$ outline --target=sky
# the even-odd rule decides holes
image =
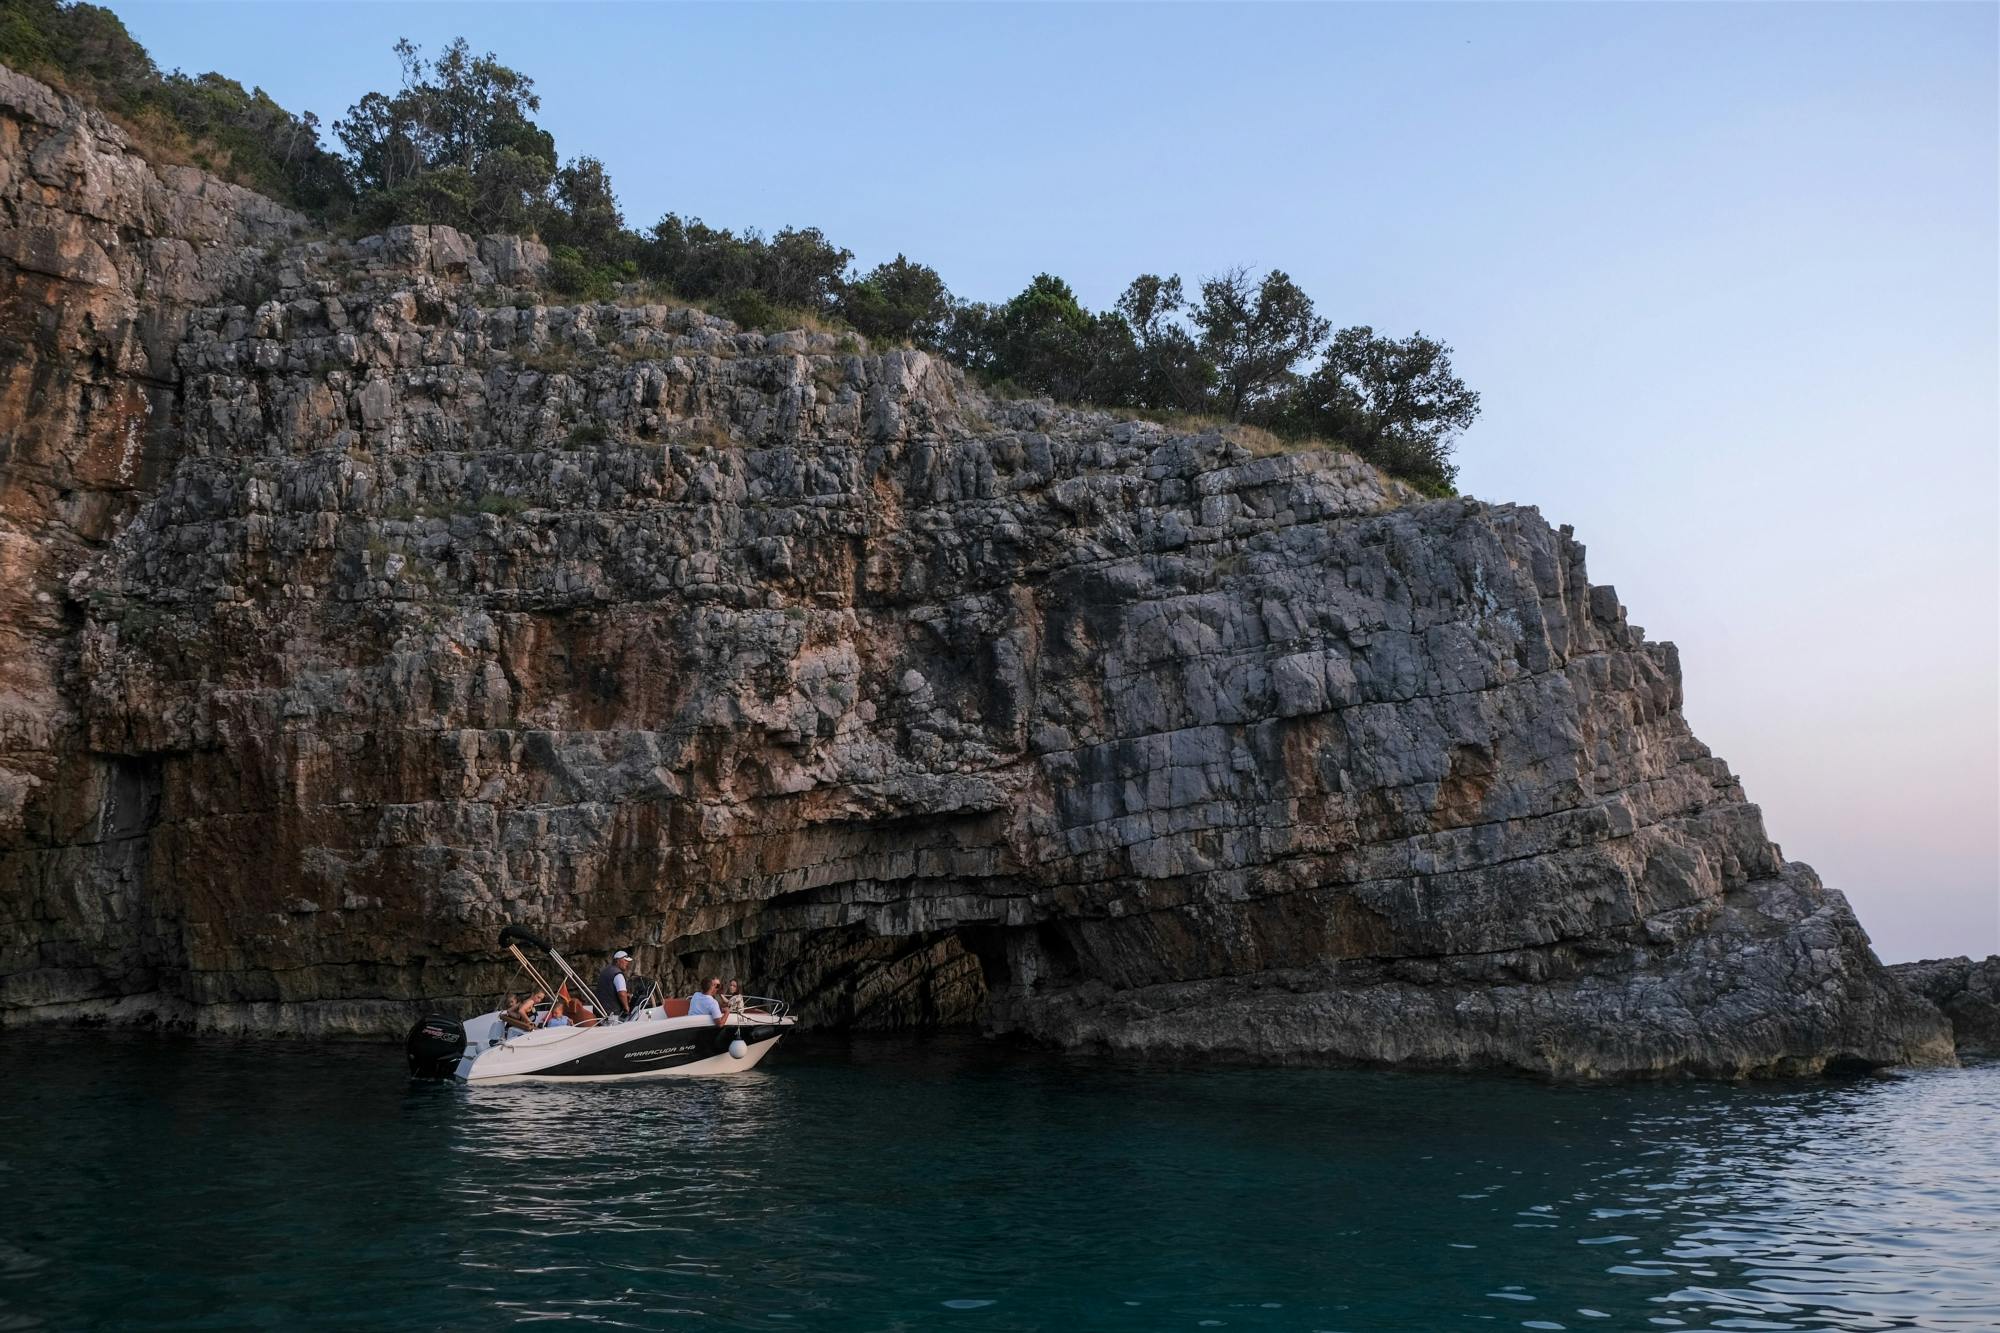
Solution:
[[[459,34],[534,77],[561,153],[603,158],[634,226],[673,211],[732,228],[816,225],[868,266],[901,252],[936,267],[959,296],[997,301],[1049,270],[1101,308],[1140,272],[1206,275],[1236,264],[1286,269],[1336,323],[1444,338],[1485,410],[1459,447],[1463,491],[1535,506],[1588,544],[1592,580],[1616,585],[1636,624],[1680,647],[1691,726],[1741,777],[1785,852],[1846,893],[1885,960],[2000,951],[2000,6],[1985,4],[1196,6],[111,4],[163,67],[226,73],[330,124],[365,91],[394,86],[397,36],[434,51]]]

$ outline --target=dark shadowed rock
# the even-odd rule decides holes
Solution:
[[[547,260],[538,246],[418,226],[349,244],[296,239],[297,218],[208,178],[147,168],[105,123],[11,75],[0,87],[6,449],[0,472],[0,1021],[87,1016],[234,1030],[393,1033],[420,1002],[486,1000],[509,984],[492,939],[503,921],[531,922],[578,953],[629,945],[669,985],[716,971],[798,999],[811,1020],[883,1029],[975,1024],[1067,1044],[1200,1058],[1518,1068],[1561,1077],[1772,1073],[1951,1060],[1942,1016],[1887,978],[1841,896],[1777,852],[1731,772],[1686,729],[1676,653],[1629,624],[1613,590],[1588,583],[1582,546],[1529,507],[1425,498],[1337,451],[1257,457],[1225,435],[985,396],[932,356],[821,333],[750,334],[698,311],[630,301],[553,307],[524,285]]]
[[[2000,1055],[2000,955],[1976,961],[1964,956],[1955,958],[1931,960],[1893,965],[1887,970],[1896,978],[1943,1011],[1952,1024],[1956,1048],[1961,1054]]]

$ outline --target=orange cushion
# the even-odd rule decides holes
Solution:
[[[666,999],[664,1003],[665,1017],[670,1018],[684,1017],[688,1015],[690,1003],[688,999]]]

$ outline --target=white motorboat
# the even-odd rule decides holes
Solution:
[[[520,1081],[606,1081],[661,1077],[735,1074],[755,1067],[797,1023],[781,1000],[747,996],[743,1011],[726,1015],[722,1023],[707,1015],[688,1015],[689,1001],[641,995],[628,1016],[601,1018],[585,1025],[547,1027],[548,1008],[539,1009],[527,1031],[507,1024],[498,1010],[464,1020],[428,1015],[412,1028],[405,1042],[410,1071],[416,1077],[455,1078],[472,1085]],[[592,991],[554,948],[518,927],[508,926],[499,937],[543,994],[589,996]],[[521,951],[522,943],[544,952],[558,980],[553,983]]]

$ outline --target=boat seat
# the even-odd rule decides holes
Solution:
[[[689,1012],[690,1002],[687,998],[675,999],[668,998],[663,1001],[664,1014],[665,1018],[673,1018],[686,1017]]]

